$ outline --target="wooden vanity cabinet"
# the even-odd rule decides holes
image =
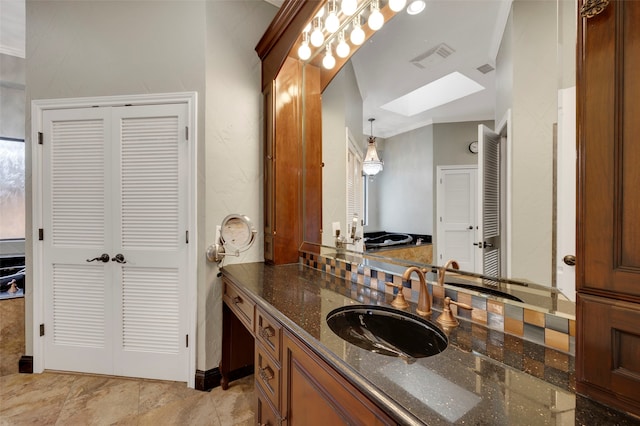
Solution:
[[[640,102],[640,80],[637,76],[640,64],[640,1],[612,0],[601,14],[579,20],[578,49],[578,167],[577,290],[576,387],[578,392],[640,416],[640,153]]]
[[[308,345],[297,338],[279,322],[265,312],[232,281],[223,276],[223,344],[220,370],[223,377],[223,390],[228,387],[228,377],[237,367],[246,365],[248,354],[253,358],[250,363],[254,365],[255,388],[255,414],[257,425],[299,425],[304,426],[323,425],[397,425],[391,418],[310,349]],[[255,312],[255,321],[250,322],[245,319],[247,312]],[[251,347],[247,347],[247,335],[251,340]],[[243,301],[239,304],[238,296]]]
[[[289,333],[285,331],[283,341],[283,350],[282,369],[284,378],[282,383],[283,405],[287,425],[321,426],[328,425],[394,425],[398,424],[368,399],[358,390],[309,349],[305,344]]]
[[[221,362],[219,368],[221,376],[221,389],[227,389],[229,381],[252,373],[254,366],[254,343],[253,330],[255,307],[255,303],[224,276],[222,280],[223,290],[223,325]]]

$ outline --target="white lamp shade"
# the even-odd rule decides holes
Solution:
[[[301,60],[306,60],[310,58],[311,54],[311,50],[308,44],[308,43],[303,42],[299,48],[298,51],[298,55]]]
[[[327,17],[325,21],[325,28],[328,32],[332,34],[335,33],[338,29],[340,25],[340,21],[335,12],[331,12]]]
[[[315,28],[317,29],[314,29],[310,36],[310,40],[312,45],[316,47],[318,47],[322,45],[324,41],[324,36],[322,32],[319,28]]]
[[[364,32],[360,26],[354,24],[354,27],[350,35],[350,39],[353,44],[356,45],[361,45],[364,41],[365,37],[365,33]]]
[[[336,48],[336,53],[339,57],[344,58],[348,56],[350,52],[350,46],[342,39],[339,43]]]
[[[341,5],[341,9],[343,14],[347,16],[350,16],[354,14],[357,8],[357,0],[342,0]]]
[[[389,4],[388,2],[389,7],[392,11],[397,12],[401,11],[405,6],[407,0],[389,0]]]
[[[381,12],[376,8],[377,9],[373,9],[368,19],[368,25],[371,30],[376,31],[383,27],[384,22],[384,18]]]
[[[336,63],[336,59],[332,56],[331,52],[327,52],[327,53],[323,59],[322,63],[324,68],[329,69],[333,69]]]

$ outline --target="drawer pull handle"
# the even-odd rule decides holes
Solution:
[[[268,340],[269,339],[274,336],[275,336],[275,329],[269,325],[265,327],[260,327],[259,331],[259,335],[263,338]]]
[[[239,296],[235,296],[232,300],[234,304],[237,304],[235,305],[242,303],[242,298]]]
[[[270,367],[266,366],[268,367],[261,368],[259,372],[259,374],[261,378],[265,383],[269,381],[274,378],[274,374],[273,370]]]

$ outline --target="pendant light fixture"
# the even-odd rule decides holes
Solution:
[[[368,145],[367,150],[363,164],[363,171],[366,175],[371,176],[375,175],[383,170],[383,162],[379,159],[375,144],[375,139],[376,139],[373,135],[373,122],[376,118],[369,118],[368,120],[371,124],[371,131],[370,136],[368,139]]]

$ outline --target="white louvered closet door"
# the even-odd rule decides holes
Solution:
[[[479,125],[478,138],[478,153],[479,157],[478,168],[478,202],[479,206],[478,217],[478,236],[476,246],[478,250],[477,264],[482,266],[482,274],[497,277],[501,272],[501,252],[500,181],[500,136],[484,125]]]
[[[51,369],[112,374],[112,355],[113,339],[110,326],[113,322],[113,313],[110,308],[114,303],[112,287],[113,273],[111,262],[86,261],[106,253],[110,255],[112,230],[107,209],[111,202],[109,178],[111,159],[109,140],[111,132],[108,109],[94,108],[47,111],[43,114],[43,216],[45,323],[45,368]]]
[[[46,111],[43,116],[44,141],[43,178],[50,185],[43,190],[45,237],[45,263],[52,285],[47,285],[45,325],[51,324],[45,334],[45,368],[169,380],[187,381],[187,339],[186,290],[183,286],[187,259],[186,224],[187,205],[186,134],[187,106],[181,104]],[[86,261],[103,253],[109,254],[109,262]],[[120,254],[122,262],[115,261]]]
[[[186,222],[187,205],[186,176],[187,142],[185,133],[187,114],[186,105],[162,105],[158,106],[137,106],[113,108],[112,132],[115,136],[118,168],[113,173],[114,200],[112,216],[121,218],[114,225],[114,245],[116,254],[121,254],[127,263],[113,264],[117,285],[116,297],[120,302],[116,315],[115,374],[173,380],[185,380],[187,364],[186,337],[187,333],[185,265],[187,261]]]

